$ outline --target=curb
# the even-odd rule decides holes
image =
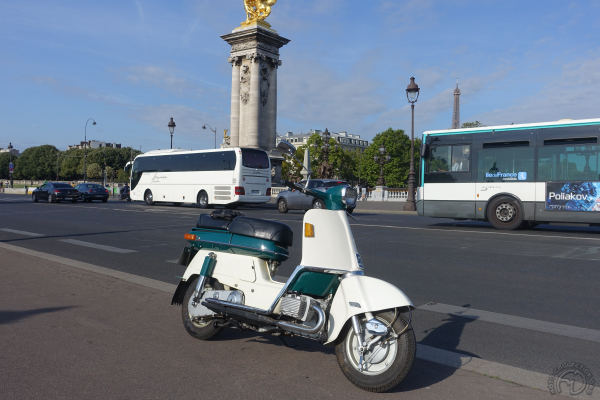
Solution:
[[[472,357],[425,345],[417,344],[417,358],[427,361],[474,373],[494,379],[498,379],[545,392],[548,392],[548,375],[486,360]],[[0,242],[1,248],[59,263],[76,268],[108,276],[161,291],[170,293],[174,292],[176,285],[152,279],[110,269],[46,253],[36,251]],[[587,399],[600,400],[600,393],[596,389],[591,395],[584,397]],[[558,395],[574,398],[583,398],[579,396],[571,396],[563,392]]]

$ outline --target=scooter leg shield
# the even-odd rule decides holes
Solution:
[[[389,283],[375,278],[358,275],[354,275],[343,280],[337,290],[332,303],[329,314],[328,335],[327,341],[324,345],[334,345],[336,340],[340,334],[346,323],[352,316],[369,312],[374,312],[389,309],[398,308],[415,309],[409,298],[400,289]]]

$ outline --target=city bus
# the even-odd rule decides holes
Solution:
[[[600,226],[600,142],[600,119],[562,120],[555,122],[432,131],[424,132],[421,154],[420,186],[417,190],[417,212],[422,216],[467,220],[488,221],[497,229],[509,230],[553,223]]]
[[[209,208],[215,205],[222,205],[228,208],[235,208],[241,204],[267,203],[271,197],[271,164],[267,153],[261,149],[239,148],[213,150],[191,151],[176,149],[150,151],[136,157],[131,166],[130,187],[132,200],[144,201],[149,205],[162,202],[171,203],[178,206],[185,203],[197,204],[202,208]]]

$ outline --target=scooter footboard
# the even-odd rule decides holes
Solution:
[[[408,307],[413,310],[415,308],[409,299],[400,289],[389,283],[375,278],[359,275],[355,275],[343,280],[337,290],[330,309],[328,328],[328,338],[325,345],[329,345],[334,344],[348,320],[354,315],[394,308]]]

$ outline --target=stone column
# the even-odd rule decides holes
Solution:
[[[235,116],[238,115],[238,146],[260,148],[268,151],[275,148],[277,111],[277,67],[282,64],[279,60],[279,49],[289,42],[289,39],[283,38],[273,30],[259,24],[255,24],[235,29],[231,34],[220,36],[231,45],[231,59],[238,57],[241,61],[241,68],[236,73],[235,66],[232,75],[232,100],[231,129],[232,146],[234,146]],[[239,86],[234,83],[239,81]],[[240,91],[236,93],[238,86]]]
[[[255,53],[251,56],[250,79],[250,95],[248,105],[248,117],[246,121],[245,132],[247,139],[247,147],[257,148],[259,147],[260,117],[260,70],[260,55]]]
[[[230,147],[239,147],[240,115],[240,79],[241,59],[238,57],[232,57],[228,60],[232,65],[232,84],[231,103],[230,134]]]
[[[277,72],[278,68],[282,63],[282,61],[271,58],[271,69],[269,79],[269,88],[267,108],[267,128],[266,126],[267,136],[266,145],[274,147],[276,143],[277,107]]]

